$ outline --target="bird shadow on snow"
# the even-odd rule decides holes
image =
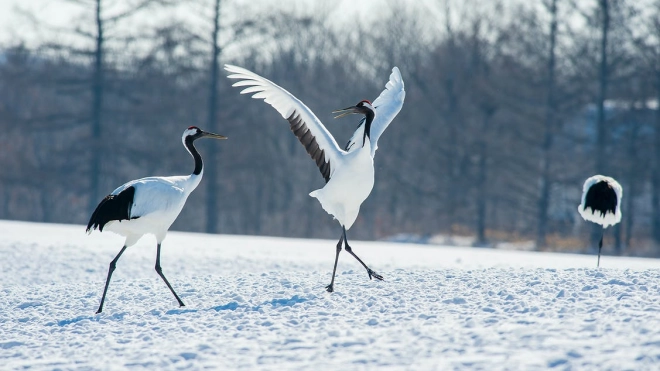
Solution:
[[[306,298],[295,294],[292,298],[283,298],[270,300],[257,305],[241,304],[235,301],[222,305],[215,306],[204,309],[174,309],[166,311],[164,315],[177,315],[209,311],[219,312],[228,310],[233,311],[239,309],[246,311],[258,311],[265,307],[290,307],[314,299],[315,297]],[[54,322],[48,322],[45,326],[52,326],[56,325],[61,327],[85,321],[98,322],[102,319],[107,320],[122,320],[127,313],[126,311],[109,315],[87,315],[79,316],[69,319],[65,319]],[[161,311],[155,309],[147,313],[157,315],[161,315]]]
[[[66,319],[55,322],[50,322],[46,323],[46,326],[51,326],[56,325],[61,327],[72,324],[80,322],[87,320],[93,322],[99,322],[101,318],[108,319],[122,320],[127,313],[128,312],[121,312],[110,315],[106,317],[102,317],[97,315],[91,316],[88,315],[80,316],[70,319]]]
[[[238,309],[242,309],[245,311],[260,311],[264,306],[277,307],[282,307],[286,306],[290,307],[300,303],[303,303],[312,299],[299,296],[300,295],[295,295],[290,298],[273,299],[254,306],[247,304],[240,304],[234,301],[223,305],[220,305],[205,309],[175,309],[167,311],[165,314],[169,315],[180,314],[193,313],[201,311],[210,311],[212,310],[218,312],[229,310],[233,311]]]

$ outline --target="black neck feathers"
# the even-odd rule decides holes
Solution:
[[[365,125],[363,137],[363,147],[366,142],[366,138],[369,137],[370,139],[370,131],[372,122],[375,116],[374,112],[372,110],[368,109],[367,108],[365,115],[366,120],[365,121]]]
[[[195,175],[200,175],[203,169],[203,162],[201,156],[195,147],[193,142],[196,138],[190,136],[185,138],[185,145],[186,147],[193,157],[195,161],[195,167],[193,173]]]

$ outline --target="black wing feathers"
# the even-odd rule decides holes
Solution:
[[[86,231],[89,232],[93,229],[98,229],[102,231],[104,226],[111,221],[119,221],[140,218],[138,217],[131,217],[131,211],[134,201],[135,187],[131,186],[116,195],[108,195],[100,202],[90,219]]]
[[[320,149],[318,144],[315,138],[307,126],[298,113],[294,110],[290,116],[287,119],[290,124],[290,128],[305,148],[307,152],[316,163],[327,184],[330,178],[330,163],[325,161],[325,155],[324,150]]]
[[[613,188],[606,181],[601,181],[591,186],[587,192],[585,199],[584,210],[589,207],[591,208],[593,213],[597,211],[600,212],[601,217],[604,217],[606,213],[611,212],[609,213],[615,214],[617,205],[617,195]]]

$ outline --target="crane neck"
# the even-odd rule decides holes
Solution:
[[[375,116],[375,112],[369,109],[365,114],[365,119],[363,139],[363,146],[364,146],[366,142],[366,138],[369,137],[370,139],[370,133],[372,121],[374,120]]]
[[[194,138],[190,137],[185,137],[184,144],[186,148],[193,157],[195,162],[195,166],[194,170],[192,174],[195,175],[200,175],[203,171],[203,162],[201,156],[197,150],[194,145]]]

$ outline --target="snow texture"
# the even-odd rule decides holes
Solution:
[[[241,369],[274,370],[303,369],[330,370],[577,369],[660,370],[660,264],[659,260],[603,256],[601,269],[596,269],[596,256],[556,254],[353,241],[354,251],[386,279],[382,282],[369,281],[363,268],[346,252],[341,253],[333,295],[323,289],[329,283],[336,241],[170,233],[163,244],[162,269],[187,306],[181,308],[154,270],[155,240],[148,236],[126,251],[117,265],[102,315],[95,315],[109,263],[121,247],[123,239],[110,233],[84,235],[84,227],[0,221],[0,364],[2,369]]]

